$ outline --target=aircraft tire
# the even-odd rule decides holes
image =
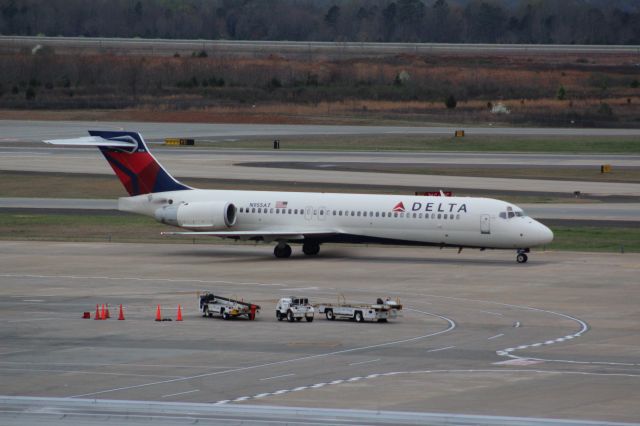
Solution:
[[[306,321],[309,322],[313,322],[314,318],[315,317],[306,317]]]
[[[315,242],[306,242],[308,243],[304,243],[302,249],[304,254],[310,256],[316,255],[319,253],[320,249],[320,244],[319,244]]]
[[[523,264],[521,263],[526,263],[528,260],[528,256],[524,253],[519,253],[516,258],[517,262]]]
[[[292,255],[292,251],[291,247],[287,244],[279,244],[275,246],[274,250],[274,254],[276,258],[288,258]]]

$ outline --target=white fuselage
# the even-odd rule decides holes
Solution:
[[[223,225],[215,229],[223,231],[239,231],[288,232],[300,230],[334,231],[340,234],[321,242],[344,242],[363,243],[370,242],[487,248],[522,249],[546,244],[552,241],[553,233],[544,225],[525,215],[517,206],[503,201],[486,198],[318,193],[251,191],[204,190],[195,189],[191,190],[156,193],[120,199],[118,209],[152,216],[163,206],[187,203],[232,203],[237,209],[236,221],[231,227]]]

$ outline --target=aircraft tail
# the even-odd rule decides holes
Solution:
[[[56,145],[79,146],[93,146],[98,147],[118,177],[130,196],[170,191],[187,190],[192,189],[173,178],[162,166],[149,151],[141,135],[137,132],[117,131],[98,131],[92,130],[88,133],[92,136],[72,139],[47,140],[43,142]]]

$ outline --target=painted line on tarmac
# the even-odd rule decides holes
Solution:
[[[429,334],[377,344],[318,354],[261,364],[196,375],[152,382],[135,385],[126,386],[81,394],[68,396],[67,398],[79,398],[98,395],[120,391],[135,389],[202,378],[231,373],[242,372],[270,366],[281,365],[297,362],[328,357],[330,356],[385,347],[405,343],[414,342],[447,333],[455,329],[457,325],[453,320],[444,316],[438,314],[407,308],[409,310],[436,317],[448,323],[448,327],[442,330]]]
[[[259,379],[260,381],[264,381],[281,378],[286,377],[294,376],[296,374],[292,373],[288,373],[290,374],[286,374],[275,376],[264,378]]]
[[[470,369],[466,370],[427,370],[405,371],[395,371],[383,373],[376,373],[365,376],[358,376],[350,378],[339,379],[328,382],[322,382],[305,386],[300,386],[290,389],[283,389],[272,392],[266,392],[251,396],[244,396],[233,399],[224,400],[220,400],[213,403],[215,405],[222,405],[237,402],[241,402],[273,396],[277,396],[300,391],[316,389],[340,384],[351,383],[383,377],[402,375],[435,374],[481,374],[490,373],[507,374],[522,373],[526,374],[573,375],[614,377],[621,377],[640,378],[640,374],[580,372],[568,371],[544,370],[526,370],[482,369]]]
[[[498,334],[488,338],[487,340],[491,340],[504,336],[504,333],[499,333],[501,334]]]
[[[349,366],[353,366],[366,364],[375,362],[380,361],[380,358],[377,359],[369,360],[366,361],[356,362],[348,364]]]
[[[184,376],[177,376],[161,374],[142,374],[126,373],[104,372],[93,371],[75,370],[49,369],[20,368],[4,367],[0,366],[0,370],[11,371],[30,371],[37,372],[58,373],[85,374],[96,375],[119,376],[148,377],[169,378],[180,378]]]
[[[172,394],[164,395],[160,398],[168,398],[170,397],[182,395],[189,394],[197,392],[199,392],[199,389],[195,389],[193,390],[182,392]]]
[[[446,350],[455,348],[457,346],[450,346],[446,347],[440,348],[428,350],[427,352],[438,352]]]
[[[251,285],[260,286],[283,286],[286,284],[278,283],[241,282],[221,280],[180,279],[162,278],[130,277],[89,276],[61,275],[46,275],[24,274],[16,274],[7,273],[3,274],[0,274],[0,277],[15,278],[29,278],[50,279],[54,278],[63,279],[105,280],[120,281],[142,281],[182,283],[215,284]]]

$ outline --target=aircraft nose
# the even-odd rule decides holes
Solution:
[[[546,226],[536,221],[533,222],[534,228],[532,234],[533,239],[535,245],[545,245],[550,243],[553,241],[554,235],[552,231]]]
[[[552,231],[546,226],[542,224],[540,224],[540,229],[541,227],[540,233],[542,242],[540,243],[543,244],[549,244],[553,241],[554,237],[554,235]]]

